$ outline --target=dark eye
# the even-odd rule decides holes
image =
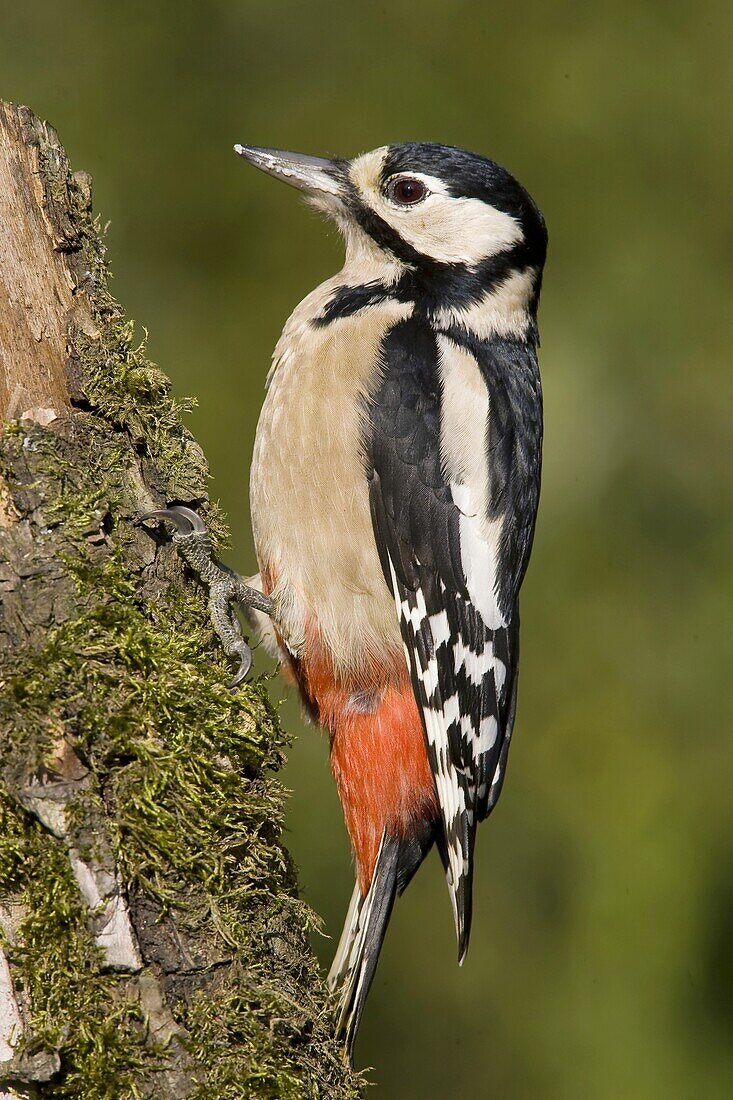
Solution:
[[[411,177],[400,177],[389,182],[387,186],[387,195],[393,201],[401,205],[413,205],[424,199],[428,192],[426,185],[421,180]]]

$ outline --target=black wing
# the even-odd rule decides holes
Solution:
[[[385,577],[394,595],[415,695],[421,710],[443,826],[439,845],[452,898],[461,960],[465,954],[470,929],[472,861],[476,823],[488,814],[499,796],[515,708],[518,653],[517,596],[531,545],[539,486],[539,454],[541,443],[541,399],[534,351],[528,347],[518,357],[514,347],[473,342],[466,332],[448,334],[453,345],[463,344],[477,362],[491,398],[491,421],[475,444],[489,469],[490,494],[485,518],[467,513],[458,486],[447,477],[441,457],[441,353],[446,370],[444,347],[425,319],[413,317],[396,325],[384,339],[384,378],[370,402],[365,444],[373,525]],[[497,536],[493,547],[482,536],[489,527]]]

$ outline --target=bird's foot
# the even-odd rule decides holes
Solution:
[[[180,556],[199,576],[209,588],[209,607],[211,622],[227,656],[239,659],[239,667],[228,686],[233,690],[243,682],[252,665],[252,652],[244,637],[234,608],[236,604],[273,616],[273,602],[269,597],[249,585],[234,571],[215,558],[207,529],[199,515],[191,509],[184,506],[175,505],[168,508],[149,512],[141,517],[141,521],[154,520],[171,523],[175,528],[172,538]]]

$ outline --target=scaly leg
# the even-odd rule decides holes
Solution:
[[[209,607],[211,622],[227,656],[239,658],[239,668],[228,686],[233,690],[243,682],[252,665],[252,652],[244,638],[233,604],[239,604],[272,616],[274,611],[273,600],[251,587],[234,571],[215,558],[206,526],[196,512],[184,506],[174,505],[169,508],[150,512],[141,517],[141,521],[154,519],[171,523],[176,527],[172,538],[180,555],[209,588]]]

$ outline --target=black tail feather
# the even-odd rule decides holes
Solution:
[[[364,898],[355,890],[340,944],[329,979],[330,987],[341,986],[337,1032],[343,1038],[347,1056],[351,1061],[356,1037],[369,990],[375,973],[381,948],[396,896],[404,890],[435,840],[436,826],[426,822],[419,831],[409,838],[402,839],[385,831],[382,840],[369,890]]]
[[[396,895],[400,844],[399,839],[385,833],[382,842],[369,891],[362,901],[358,915],[358,926],[344,976],[337,1029],[338,1034],[343,1036],[347,1055],[352,1058],[354,1044],[369,990],[375,973],[380,951]]]

